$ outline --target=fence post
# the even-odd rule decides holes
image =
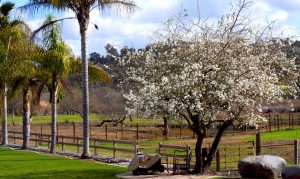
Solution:
[[[136,129],[136,140],[139,140],[139,126],[137,122]]]
[[[269,131],[270,133],[272,129],[271,124],[271,114],[269,112],[269,117],[268,121],[269,127]]]
[[[219,149],[217,149],[216,156],[216,169],[218,173],[220,170],[220,154]]]
[[[203,162],[204,164],[207,159],[208,153],[208,149],[206,148],[202,148],[202,164]]]
[[[38,133],[35,134],[36,142],[36,146],[38,146]]]
[[[277,113],[277,131],[281,130],[280,129],[279,120],[279,115]]]
[[[14,136],[13,139],[14,144],[16,144],[15,140],[16,142],[15,131],[14,129],[13,136]]]
[[[57,136],[59,136],[59,130],[58,123],[56,123],[56,128]],[[58,141],[58,138],[55,139]]]
[[[75,137],[76,133],[75,122],[72,123],[73,127],[73,141],[75,144]]]
[[[118,157],[116,155],[116,142],[114,138],[113,141],[113,158],[114,158]]]
[[[106,139],[105,137],[106,141],[108,139],[107,128],[107,123],[105,126],[105,135]]]
[[[79,136],[77,136],[77,153],[81,152],[80,151],[79,142]]]
[[[64,151],[64,135],[62,135],[62,151]]]
[[[50,149],[50,136],[49,134],[47,139],[48,149]]]
[[[294,131],[294,115],[292,115],[292,128]]]
[[[280,117],[280,129],[282,132],[282,127],[283,123],[282,120],[282,114]]]
[[[257,133],[256,136],[256,156],[261,155],[261,138],[260,133]]]
[[[180,135],[179,137],[181,140],[182,136],[182,126],[180,124]]]
[[[122,135],[124,135],[123,128],[123,124],[121,127],[121,140],[124,140],[124,136]]]
[[[294,140],[294,165],[298,165],[298,142],[299,144],[298,140]]]
[[[291,127],[291,114],[288,114],[288,121],[289,129],[293,129]]]
[[[135,156],[138,152],[138,141],[136,139],[134,148],[135,150]]]
[[[94,141],[94,155],[97,155],[96,140],[95,138]],[[93,139],[92,138],[92,140],[93,140]]]

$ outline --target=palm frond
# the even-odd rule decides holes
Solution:
[[[11,2],[6,2],[2,4],[0,8],[0,12],[5,16],[8,16],[11,11],[13,8],[15,4]]]
[[[68,18],[64,18],[56,20],[50,21],[46,23],[45,23],[40,27],[32,32],[31,37],[32,42],[33,40],[38,32],[39,32],[51,25],[57,22],[68,19],[75,19],[75,17],[66,17]]]
[[[27,14],[28,17],[34,17],[38,16],[43,17],[49,14],[60,14],[66,10],[68,8],[66,7],[58,7],[54,5],[51,1],[52,0],[30,0],[29,3],[17,8],[15,13],[20,14]]]
[[[107,9],[111,9],[115,11],[116,13],[127,14],[129,15],[133,13],[138,7],[134,1],[132,0],[98,0],[97,6],[100,10],[105,11]]]
[[[10,90],[7,92],[9,92],[8,95],[9,98],[12,98],[19,94],[22,90],[24,85],[25,85],[27,81],[26,82],[26,78],[22,77],[18,77],[11,81]]]
[[[89,62],[88,69],[88,75],[90,80],[93,81],[99,81],[108,83],[113,81],[110,75],[105,71],[99,67],[94,65],[90,63]],[[81,73],[82,71],[82,63],[80,59],[74,59],[72,60],[71,61],[71,73]]]

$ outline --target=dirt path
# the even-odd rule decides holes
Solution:
[[[207,179],[211,178],[220,177],[222,176],[216,176],[198,175],[174,175],[171,173],[169,173],[165,172],[165,173],[149,175],[141,175],[135,176],[130,173],[126,173],[118,174],[117,177],[127,179]]]

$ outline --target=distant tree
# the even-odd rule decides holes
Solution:
[[[102,56],[98,53],[96,52],[94,52],[90,54],[89,57],[89,61],[94,64],[98,65],[102,65],[107,63],[107,59],[103,56]]]
[[[164,29],[154,34],[155,42],[148,51],[142,51],[128,55],[120,61],[126,66],[126,77],[123,84],[129,81],[136,82],[136,86],[126,94],[128,114],[138,110],[143,111],[146,116],[155,114],[165,117],[174,117],[185,121],[197,137],[195,149],[196,161],[194,172],[199,173],[209,168],[222,136],[228,127],[237,123],[251,125],[259,125],[265,123],[266,119],[261,115],[262,105],[280,101],[287,94],[293,96],[296,91],[296,83],[298,75],[293,58],[288,58],[282,51],[283,43],[273,35],[271,26],[260,29],[255,25],[253,20],[243,15],[243,10],[253,4],[244,0],[240,0],[237,6],[233,7],[231,13],[224,16],[216,23],[203,22],[202,20],[189,19],[186,15],[186,10],[182,10],[178,16],[164,24]],[[206,132],[214,122],[218,122],[220,126],[206,158],[202,157],[201,150],[203,141],[206,136]]]

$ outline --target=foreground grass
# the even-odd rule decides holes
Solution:
[[[110,178],[114,179],[116,174],[125,172],[128,170],[125,168],[97,163],[77,160],[73,160],[62,157],[42,155],[27,151],[23,151],[13,150],[8,148],[0,147],[0,178]]]

